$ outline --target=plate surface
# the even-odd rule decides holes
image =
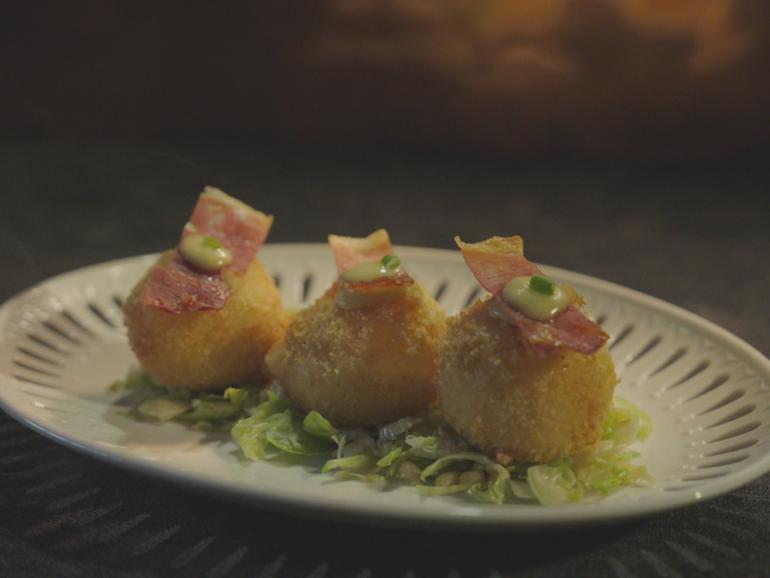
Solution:
[[[642,406],[652,416],[655,426],[651,437],[636,447],[657,483],[651,488],[628,488],[597,503],[545,507],[527,504],[483,505],[450,498],[423,498],[408,487],[382,493],[355,481],[338,482],[300,466],[286,466],[263,462],[244,462],[228,436],[210,437],[175,424],[140,423],[121,415],[114,402],[119,396],[105,388],[136,362],[126,340],[119,304],[156,257],[143,256],[93,266],[55,277],[15,297],[0,308],[0,405],[16,419],[66,446],[126,468],[242,500],[289,511],[351,517],[368,522],[422,523],[473,526],[539,526],[603,522],[637,517],[683,506],[735,489],[770,470],[770,361],[746,343],[710,322],[667,303],[620,286],[556,268],[545,267],[546,272],[561,281],[571,282],[587,299],[589,311],[612,337],[609,344],[621,380],[616,394]],[[317,298],[335,278],[335,269],[326,245],[266,245],[259,255],[277,280],[287,307],[299,307]],[[410,271],[452,315],[480,295],[458,252],[402,247],[397,250]]]

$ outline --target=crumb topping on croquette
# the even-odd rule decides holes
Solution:
[[[137,284],[124,305],[124,314],[131,346],[145,370],[159,383],[172,387],[200,390],[215,390],[239,383],[252,383],[264,380],[264,356],[272,345],[282,337],[288,324],[288,317],[282,307],[280,296],[271,277],[264,269],[256,257],[244,274],[224,272],[224,280],[231,289],[230,297],[220,310],[192,311],[176,314],[144,304],[142,298],[147,276]],[[170,258],[171,252],[165,252],[158,261]]]
[[[445,327],[445,315],[436,302],[417,284],[407,289],[403,298],[356,309],[343,309],[335,306],[336,282],[327,292],[308,308],[298,313],[290,326],[285,339],[271,350],[267,358],[267,366],[289,395],[307,411],[316,409],[337,425],[374,425],[388,422],[418,412],[435,399],[435,376],[437,348]]]
[[[564,348],[557,349],[545,358],[532,354],[523,343],[517,328],[489,314],[486,301],[479,301],[451,320],[440,350],[438,381],[442,410],[448,423],[478,448],[494,456],[498,454],[504,459],[539,462],[574,454],[598,441],[617,380],[611,358],[605,348],[590,356]]]

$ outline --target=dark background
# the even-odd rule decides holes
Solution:
[[[291,1],[258,3],[36,2],[8,4],[0,9],[0,265],[0,300],[57,273],[119,257],[157,251],[174,244],[199,190],[213,184],[277,217],[268,242],[323,242],[328,232],[362,235],[384,225],[396,243],[449,248],[454,234],[473,241],[494,234],[522,234],[532,259],[605,278],[673,302],[723,326],[769,355],[770,69],[767,2],[743,0],[527,2],[439,0],[328,0],[312,3]],[[0,416],[0,576],[432,576],[767,576],[770,565],[770,480],[766,477],[715,501],[632,524],[579,531],[469,535],[428,529],[380,529],[265,512],[166,486],[75,455]]]
[[[314,150],[378,148],[455,151],[461,153],[588,153],[621,157],[717,158],[754,155],[768,143],[767,109],[770,102],[770,6],[761,0],[554,0],[536,3],[499,0],[361,0],[192,2],[44,1],[5,3],[0,21],[3,43],[0,121],[8,133],[21,136],[94,137],[112,139],[162,139],[226,137],[273,146],[277,143]]]

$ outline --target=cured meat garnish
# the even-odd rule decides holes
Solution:
[[[530,347],[537,355],[544,356],[548,354],[558,347],[565,347],[584,354],[592,354],[603,346],[608,337],[601,327],[587,317],[574,305],[569,305],[565,310],[546,322],[531,319],[505,302],[501,295],[497,294],[493,298],[504,316],[519,329]]]
[[[523,248],[523,239],[519,236],[505,237],[494,237],[478,243],[464,243],[457,235],[454,240],[458,246],[469,268],[483,288],[494,294],[499,293],[512,278],[523,276],[529,276],[540,273],[540,269],[524,257]]]
[[[230,292],[230,288],[220,275],[206,275],[190,268],[177,252],[173,252],[169,257],[161,260],[150,272],[142,300],[145,305],[156,307],[172,313],[222,308],[228,299]]]
[[[181,238],[196,234],[213,237],[232,255],[232,262],[224,269],[240,274],[246,271],[269,232],[273,218],[262,213],[212,187],[206,187],[199,197],[190,219],[182,231]],[[172,313],[223,308],[230,294],[230,287],[223,278],[221,271],[212,274],[197,269],[185,261],[177,248],[157,263],[150,272],[143,296],[143,303]]]
[[[507,238],[494,237],[478,243],[465,243],[458,237],[454,238],[469,268],[481,285],[494,295],[492,305],[499,314],[519,329],[523,338],[534,353],[544,356],[559,347],[566,347],[581,353],[590,354],[601,348],[608,338],[607,334],[594,322],[589,319],[576,305],[582,301],[578,298],[563,311],[546,321],[534,320],[510,305],[502,296],[502,290],[511,279],[523,276],[530,276],[541,273],[540,269],[524,257],[522,237],[515,236]]]
[[[387,255],[393,255],[394,253],[387,231],[382,228],[363,238],[359,238],[334,235],[329,235],[328,239],[338,270],[340,274],[359,263],[371,261],[378,261]],[[346,289],[353,290],[361,290],[399,286],[408,286],[414,283],[413,278],[400,268],[395,275],[380,277],[371,281],[344,282]]]
[[[413,277],[402,271],[395,275],[387,277],[381,277],[371,281],[347,282],[344,283],[346,288],[350,290],[361,290],[401,286],[411,286],[414,282]]]
[[[328,239],[339,273],[344,271],[362,262],[378,260],[387,255],[393,254],[393,249],[387,231],[381,228],[364,238],[347,237],[329,234]]]
[[[272,225],[273,217],[256,210],[213,187],[205,187],[204,192],[200,195],[191,217],[182,232],[182,237],[193,234],[200,234],[216,238],[232,254],[232,261],[228,268],[239,273],[245,272],[260,247],[266,238]]]

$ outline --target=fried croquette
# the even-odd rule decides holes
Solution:
[[[134,288],[124,306],[125,319],[132,348],[145,370],[158,382],[170,387],[198,390],[220,390],[229,385],[241,383],[253,383],[264,379],[264,356],[272,345],[282,337],[288,324],[288,317],[282,308],[280,296],[271,277],[264,269],[260,261],[255,257],[242,275],[224,269],[223,278],[232,290],[224,306],[218,309],[171,313],[143,303],[143,297],[149,273]],[[166,263],[173,258],[173,251],[168,251],[161,256],[156,266]]]
[[[445,420],[474,446],[504,463],[512,461],[543,462],[571,455],[586,449],[599,440],[617,381],[612,360],[605,347],[590,355],[560,347],[546,356],[538,356],[525,346],[516,327],[489,313],[487,301],[478,301],[451,321],[439,351],[438,379],[440,404]]]
[[[338,287],[337,282],[312,305],[296,315],[284,339],[269,352],[266,360],[268,368],[290,397],[306,411],[316,410],[338,426],[371,426],[387,423],[418,412],[434,401],[436,394],[435,378],[437,362],[437,348],[445,328],[445,314],[436,302],[417,283],[406,289],[400,298],[354,308],[340,308],[335,301]]]

